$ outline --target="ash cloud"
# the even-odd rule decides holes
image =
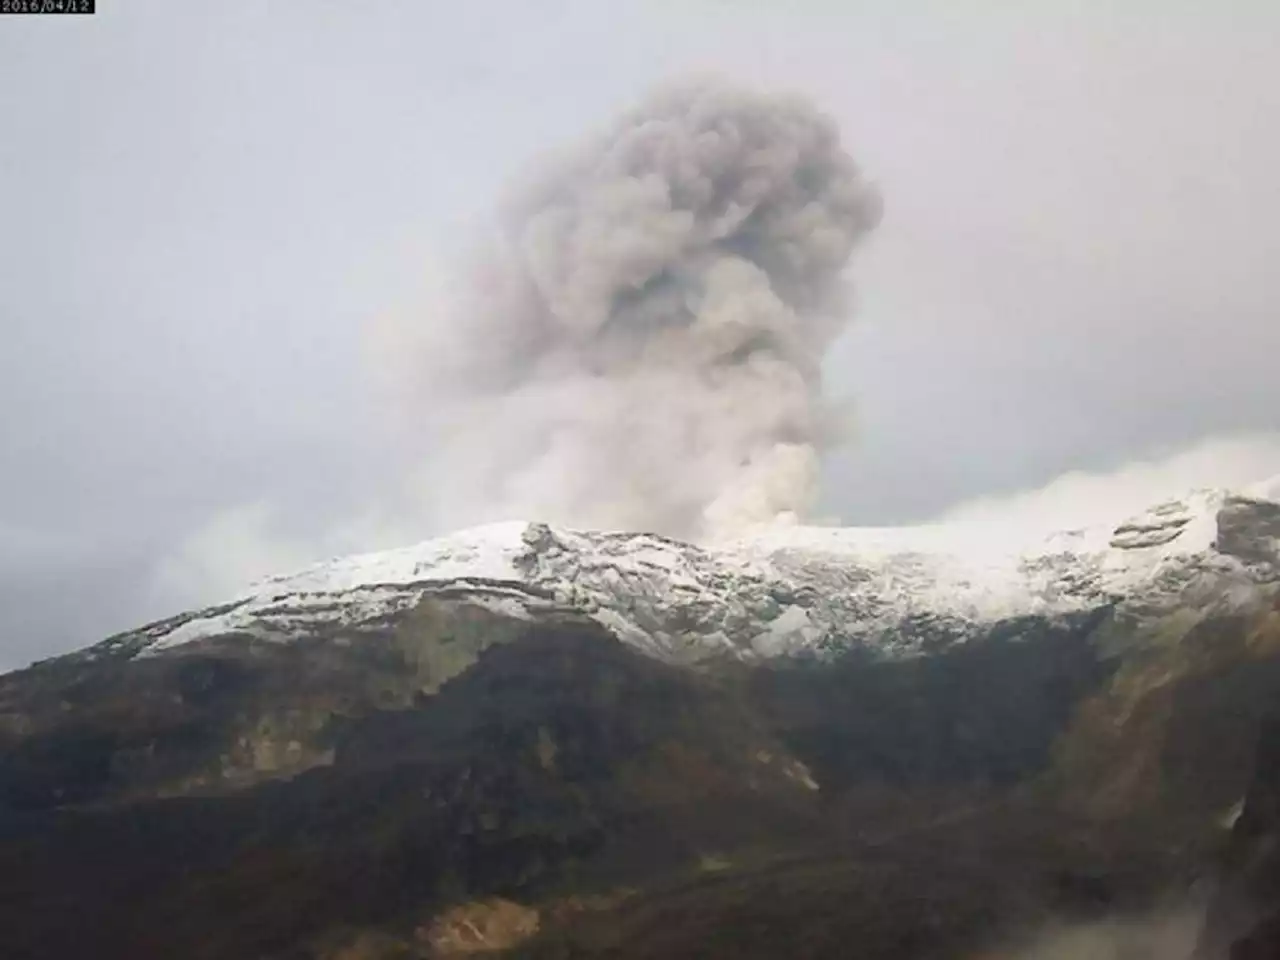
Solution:
[[[442,517],[452,526],[501,517],[535,518],[584,527],[645,530],[696,538],[728,532],[745,524],[802,516],[814,502],[820,455],[840,437],[842,416],[823,396],[820,367],[825,350],[850,319],[851,299],[845,271],[855,245],[880,220],[880,197],[842,145],[836,125],[805,98],[759,92],[701,78],[661,87],[586,142],[547,161],[514,190],[500,209],[496,234],[457,294],[415,331],[419,401],[435,459],[427,480]]]

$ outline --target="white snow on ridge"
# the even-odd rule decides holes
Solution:
[[[1239,491],[1198,491],[1116,522],[1045,535],[969,518],[900,528],[768,527],[731,542],[705,548],[644,534],[573,532],[524,521],[478,527],[397,550],[340,558],[255,584],[230,607],[191,617],[172,629],[145,629],[147,653],[237,631],[279,641],[307,634],[321,624],[359,631],[434,594],[466,595],[467,600],[533,619],[550,608],[577,608],[644,652],[670,660],[697,660],[720,654],[751,658],[821,652],[861,643],[888,655],[911,655],[936,642],[960,642],[994,623],[1024,616],[1060,616],[1116,604],[1141,616],[1191,602],[1200,605],[1245,602],[1280,582],[1280,539],[1271,520],[1258,519],[1256,537],[1246,532],[1248,558],[1218,550],[1220,512],[1256,509],[1256,501],[1280,501],[1280,476]]]
[[[313,593],[337,593],[371,585],[409,584],[427,579],[440,580],[471,578],[510,580],[519,578],[512,561],[525,549],[521,537],[528,524],[517,521],[476,527],[407,547],[337,558],[315,564],[296,573],[270,577],[255,583],[243,596],[283,595]]]

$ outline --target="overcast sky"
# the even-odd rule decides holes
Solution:
[[[241,579],[333,551],[414,541],[433,532],[405,502],[411,466],[426,454],[404,441],[405,410],[389,412],[370,323],[421,301],[445,259],[479,230],[505,183],[545,149],[575,140],[661,79],[695,70],[808,93],[839,121],[851,152],[884,193],[885,219],[852,268],[860,291],[859,319],[827,361],[829,391],[857,403],[859,439],[827,466],[826,509],[848,523],[908,523],[971,500],[1042,486],[1066,471],[1106,472],[1194,447],[1174,463],[1206,474],[1280,469],[1280,112],[1280,5],[1261,2],[1047,3],[1014,13],[1006,3],[788,2],[368,2],[100,0],[97,16],[0,19],[0,668],[65,650],[233,589]]]

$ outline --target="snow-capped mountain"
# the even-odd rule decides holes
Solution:
[[[223,605],[180,615],[0,679],[0,867],[18,881],[0,902],[7,956],[73,955],[87,928],[109,956],[283,956],[276,947],[306,940],[304,956],[338,960],[352,935],[388,949],[361,956],[421,956],[450,929],[474,930],[495,909],[547,927],[549,948],[640,936],[632,956],[841,956],[877,929],[887,958],[921,930],[921,905],[955,926],[932,930],[927,956],[959,956],[996,914],[1016,928],[1083,905],[1152,903],[1173,878],[1205,875],[1230,823],[1242,822],[1241,856],[1252,855],[1269,792],[1255,788],[1255,743],[1274,753],[1273,713],[1280,700],[1280,478],[1245,489],[1198,491],[1096,524],[1047,534],[1008,522],[967,519],[899,529],[772,527],[735,541],[702,547],[644,534],[575,532],[527,522],[481,527],[398,550],[334,560],[263,582]],[[743,917],[763,917],[791,932],[833,922],[826,953],[804,952],[794,936],[751,954],[758,932]],[[705,945],[741,927],[749,938],[712,954]],[[149,909],[120,912],[120,889]]]
[[[1176,607],[1206,613],[1249,608],[1280,582],[1280,476],[1241,490],[1201,490],[1112,522],[1038,537],[973,520],[894,528],[768,526],[747,537],[710,548],[645,534],[578,532],[525,521],[483,526],[395,550],[330,560],[290,575],[268,578],[226,604],[181,616],[114,638],[103,646],[118,653],[155,654],[208,638],[233,634],[283,642],[322,625],[353,634],[378,626],[429,596],[457,598],[529,620],[575,610],[607,627],[626,643],[663,660],[686,662],[724,656],[745,659],[834,652],[857,646],[884,656],[906,656],[963,641],[1000,623],[1027,617],[1054,618],[1114,607],[1117,616],[1142,619]]]

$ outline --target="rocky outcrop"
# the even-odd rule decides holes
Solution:
[[[1207,960],[1269,960],[1280,955],[1280,711],[1270,715],[1259,733],[1254,777],[1233,828],[1222,880],[1210,911],[1199,955]]]

